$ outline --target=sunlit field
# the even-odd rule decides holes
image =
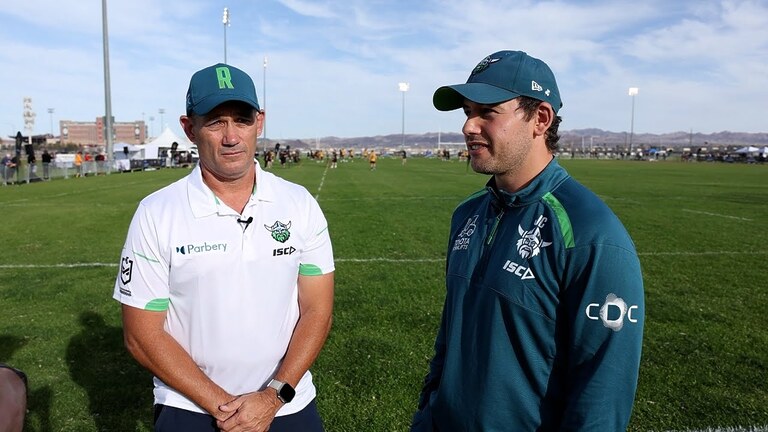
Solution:
[[[636,243],[643,269],[646,292],[646,327],[638,391],[630,431],[764,430],[768,422],[768,282],[768,166],[702,163],[565,160],[560,163],[607,202],[624,223]],[[132,360],[123,347],[118,303],[111,299],[121,249],[131,217],[140,198],[188,173],[187,169],[155,170],[0,187],[0,360],[25,370],[30,378],[30,410],[25,431],[150,431],[152,418],[151,376]],[[443,270],[450,216],[458,202],[485,184],[485,176],[473,174],[463,162],[410,158],[404,166],[399,159],[380,158],[376,172],[360,159],[329,169],[325,163],[304,160],[298,165],[271,168],[275,173],[305,186],[318,200],[327,217],[336,259],[336,295],[333,330],[312,371],[318,388],[318,403],[327,431],[406,431],[430,360],[444,297]]]

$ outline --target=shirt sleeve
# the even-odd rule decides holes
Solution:
[[[308,195],[307,228],[305,246],[302,251],[299,269],[299,274],[304,275],[320,275],[329,273],[334,271],[334,265],[332,245],[328,228],[328,224],[320,207],[316,200]]]
[[[569,350],[566,362],[566,383],[563,422],[560,426],[561,430],[581,431],[626,430],[630,417],[636,391],[641,353],[644,318],[644,293],[640,264],[635,250],[620,246],[602,245],[591,245],[578,248],[571,252],[572,273],[567,283],[565,300],[569,318],[566,322],[569,327],[563,333],[567,335]]]
[[[161,311],[168,309],[169,293],[169,258],[160,245],[156,226],[146,205],[140,204],[132,219],[121,255],[120,266],[114,289],[113,298],[121,303],[141,309]]]

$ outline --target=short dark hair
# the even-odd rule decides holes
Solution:
[[[560,138],[558,133],[558,129],[562,119],[559,115],[556,115],[546,133],[546,145],[549,151],[553,153],[558,150],[558,142]],[[518,108],[523,110],[525,116],[525,120],[528,121],[532,119],[538,107],[544,101],[525,96],[520,96],[517,98],[518,104]]]

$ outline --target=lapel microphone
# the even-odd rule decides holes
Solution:
[[[238,218],[237,221],[242,227],[244,232],[253,220],[253,217],[251,216],[246,219],[242,219]]]

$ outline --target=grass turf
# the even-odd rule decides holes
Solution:
[[[638,392],[630,431],[755,427],[768,424],[768,336],[765,325],[768,297],[763,283],[768,255],[768,166],[691,163],[564,160],[563,164],[573,176],[599,194],[618,215],[632,235],[640,255],[646,287],[646,328]],[[26,431],[151,431],[151,376],[129,357],[122,346],[119,306],[111,297],[120,251],[133,212],[140,198],[186,174],[187,170],[166,170],[71,179],[0,188],[0,218],[4,241],[0,253],[0,360],[25,370],[30,378],[30,408]],[[318,405],[329,431],[407,431],[429,360],[444,298],[443,269],[450,213],[463,198],[482,187],[486,178],[468,171],[464,163],[412,158],[403,167],[399,159],[380,158],[376,172],[360,159],[333,169],[312,161],[271,171],[305,186],[318,199],[328,219],[336,260],[336,300],[333,330],[313,370],[319,393]]]

